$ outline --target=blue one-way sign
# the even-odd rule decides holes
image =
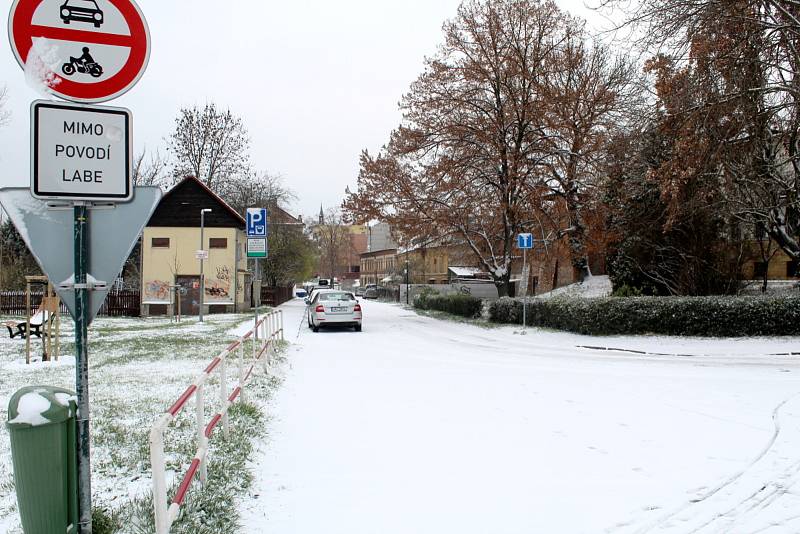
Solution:
[[[248,208],[246,215],[246,225],[247,237],[267,237],[267,209],[263,208]]]
[[[530,233],[522,233],[518,235],[518,249],[532,249],[534,240],[533,239],[533,235]]]

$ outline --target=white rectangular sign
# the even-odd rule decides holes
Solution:
[[[267,238],[247,238],[247,258],[267,258]]]
[[[195,255],[196,259],[203,260],[207,260],[209,257],[209,252],[206,250],[196,250]]]
[[[132,115],[128,109],[94,106],[87,106],[39,100],[31,105],[31,192],[34,197],[42,199],[81,200],[99,200],[117,202],[128,202],[133,196],[131,169]]]

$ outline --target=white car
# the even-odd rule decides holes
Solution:
[[[330,326],[351,326],[359,333],[362,329],[362,309],[352,292],[328,289],[326,290],[317,290],[306,301],[308,327],[317,333],[321,327]]]

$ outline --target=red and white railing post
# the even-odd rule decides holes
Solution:
[[[238,397],[241,402],[245,402],[245,389],[251,380],[259,360],[263,365],[265,373],[269,370],[277,338],[283,339],[283,312],[272,312],[264,317],[244,336],[230,345],[212,361],[194,382],[156,422],[151,430],[150,439],[154,512],[156,534],[167,534],[178,515],[187,493],[196,474],[204,485],[208,477],[207,467],[209,443],[216,426],[222,421],[224,437],[229,437],[229,410]],[[166,479],[166,463],[164,451],[164,433],[194,395],[195,401],[195,412],[197,451],[171,503],[168,502]],[[215,370],[219,371],[219,410],[206,425],[205,419],[205,386]],[[239,362],[238,383],[232,393],[228,395],[227,372],[227,361],[238,350]],[[249,338],[252,345],[252,361],[248,367],[245,362],[244,345]],[[260,327],[262,334],[261,339],[256,335]]]
[[[241,387],[244,383],[245,375],[244,352],[244,345],[240,341],[239,346],[239,382],[241,398],[241,402],[246,402],[245,389]]]
[[[227,357],[221,361],[220,368],[219,410],[222,415],[223,434],[226,440],[228,439],[230,434],[229,427],[229,416],[227,408],[228,399],[227,386]]]

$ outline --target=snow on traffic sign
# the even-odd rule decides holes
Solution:
[[[70,101],[89,103],[104,102],[122,95],[137,83],[147,66],[150,52],[150,34],[142,12],[133,0],[14,0],[9,19],[9,36],[12,50],[21,66],[35,83],[44,85],[47,91]]]

